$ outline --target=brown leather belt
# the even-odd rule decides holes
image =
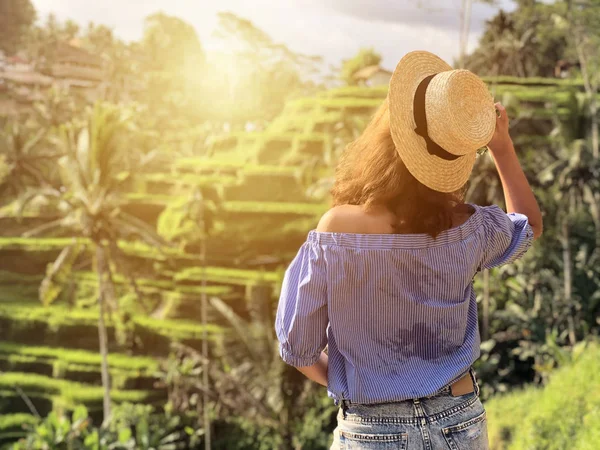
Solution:
[[[456,397],[474,392],[476,388],[476,383],[477,383],[475,374],[471,375],[471,370],[470,370],[460,378],[449,385],[451,395]],[[347,408],[351,404],[350,400],[341,400],[341,409]],[[477,386],[477,391],[479,395],[479,389]]]
[[[474,392],[475,388],[474,387],[474,381],[471,376],[470,371],[469,371],[459,379],[452,383],[450,386],[451,396],[459,396]]]

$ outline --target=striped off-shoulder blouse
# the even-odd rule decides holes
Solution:
[[[526,216],[514,213],[508,214],[496,206],[484,207],[474,206],[475,211],[463,225],[443,232],[435,239],[425,234],[361,234],[309,231],[307,238],[285,272],[275,322],[281,358],[289,364],[298,367],[314,365],[323,349],[328,346],[328,394],[337,403],[343,399],[356,403],[373,403],[397,401],[430,395],[464,374],[481,353],[476,298],[472,280],[478,271],[511,262],[523,255],[533,242],[533,233]]]

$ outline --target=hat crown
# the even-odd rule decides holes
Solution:
[[[475,161],[477,149],[488,144],[493,135],[497,121],[493,100],[483,81],[471,72],[464,70],[456,70],[437,56],[427,51],[415,51],[407,54],[398,63],[390,80],[388,101],[391,135],[398,153],[408,171],[421,183],[431,189],[442,192],[453,192],[461,188],[467,182]],[[419,88],[423,82],[428,82],[422,97]],[[431,143],[441,147],[440,153]]]
[[[441,72],[434,76],[426,90],[425,97],[425,105],[428,133],[431,139],[445,150],[455,155],[463,155],[474,152],[479,148],[486,145],[491,139],[495,130],[496,120],[494,101],[485,84],[479,77],[467,70],[460,69]]]

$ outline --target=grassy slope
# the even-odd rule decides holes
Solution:
[[[492,450],[590,450],[600,448],[600,343],[592,343],[576,358],[574,363],[557,370],[544,388],[529,388],[494,398],[487,402],[489,438]]]

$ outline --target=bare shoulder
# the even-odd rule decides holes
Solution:
[[[360,207],[353,205],[339,205],[341,206],[336,206],[328,210],[321,218],[317,226],[317,231],[330,232],[347,232],[347,230],[356,219],[360,220],[361,212]]]
[[[340,205],[332,208],[325,213],[321,218],[315,230],[325,232],[350,233],[391,233],[391,223],[389,215],[380,211],[366,212],[360,205]]]

